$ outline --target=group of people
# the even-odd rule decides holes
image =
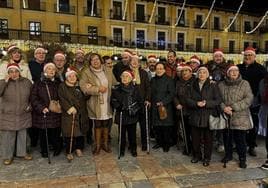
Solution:
[[[266,70],[263,66],[255,61],[256,56],[255,49],[249,47],[245,49],[243,63],[236,65],[225,62],[223,50],[215,49],[212,60],[204,64],[194,54],[187,63],[176,57],[176,52],[172,50],[168,51],[167,61],[158,61],[156,55],[148,55],[146,67],[142,67],[138,54],[128,49],[124,50],[119,61],[114,66],[111,57],[107,56],[102,57],[97,53],[90,53],[86,55],[82,49],[77,49],[74,62],[67,64],[64,52],[56,51],[52,61],[47,62],[46,56],[47,50],[42,47],[35,48],[33,60],[27,63],[21,50],[15,45],[7,47],[7,57],[3,58],[0,64],[0,122],[2,155],[5,165],[11,164],[15,156],[22,157],[26,160],[31,160],[32,156],[28,153],[27,142],[34,148],[39,142],[42,157],[49,157],[49,151],[53,150],[53,156],[58,156],[64,146],[66,150],[66,156],[68,160],[73,160],[75,152],[77,157],[82,157],[85,139],[89,144],[94,134],[94,144],[93,155],[99,155],[102,149],[108,153],[112,152],[109,143],[114,112],[114,121],[118,126],[120,145],[119,156],[123,157],[127,146],[132,156],[137,157],[137,146],[136,125],[140,125],[141,150],[145,152],[148,148],[148,135],[155,138],[156,144],[151,148],[156,149],[161,147],[164,152],[168,152],[171,146],[178,144],[183,140],[184,149],[183,154],[192,155],[191,163],[196,163],[202,160],[203,166],[208,166],[210,162],[215,138],[218,150],[226,152],[221,162],[227,162],[233,159],[233,144],[234,142],[239,158],[239,167],[246,168],[246,157],[247,151],[252,156],[257,156],[255,149],[259,122],[258,117],[259,110],[265,111],[268,101],[268,78]],[[210,115],[218,116],[223,113],[228,121],[227,129],[212,131],[209,124]],[[262,167],[268,170],[268,160]],[[266,145],[268,153],[268,139],[266,139]]]

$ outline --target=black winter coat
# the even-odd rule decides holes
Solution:
[[[175,84],[173,79],[165,74],[161,76],[155,76],[151,81],[151,100],[152,120],[152,125],[155,126],[173,126],[174,124],[174,107],[173,102],[175,94]],[[156,103],[161,101],[166,108],[167,112],[167,118],[163,120],[160,120],[158,110]]]
[[[220,106],[219,105],[221,101],[221,99],[219,91],[218,86],[216,83],[212,83],[208,78],[205,82],[201,90],[200,91],[199,85],[199,81],[197,77],[191,86],[188,94],[189,96],[186,100],[187,104],[189,107],[190,111],[189,124],[192,126],[197,127],[208,128],[209,126],[209,117],[212,113],[215,116],[217,113],[216,108]],[[206,100],[206,106],[201,108],[197,106],[197,102],[202,100]]]
[[[138,109],[141,109],[142,104],[142,100],[139,92],[137,86],[136,86],[131,83],[130,85],[126,86],[125,86],[121,84],[114,89],[112,91],[111,100],[111,104],[114,109],[116,109],[115,123],[119,125],[120,123],[120,112],[122,112],[122,124],[124,125],[133,124],[137,122],[138,120],[138,114],[139,110],[135,115],[130,115],[129,112],[129,107],[130,105],[135,103],[138,105]]]
[[[48,93],[46,88],[46,84],[47,84],[50,92],[51,98],[53,100],[59,100],[58,93],[58,89],[59,83],[56,81],[52,81],[49,79],[45,78],[41,78],[41,80],[40,80],[35,83],[34,83],[30,98],[33,110],[32,119],[33,128],[34,127],[41,128],[45,128],[44,119],[44,115],[42,112],[44,108],[48,108],[49,104],[49,100]],[[50,112],[49,111],[46,115],[46,128],[53,128],[60,127],[61,125],[61,114]]]

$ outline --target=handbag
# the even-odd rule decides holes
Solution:
[[[128,111],[129,115],[131,116],[135,116],[138,112],[140,109],[140,105],[136,102],[132,103],[130,106],[129,104]]]
[[[51,112],[58,113],[62,113],[61,107],[59,101],[57,100],[52,100],[51,97],[48,86],[46,83],[46,87],[49,99],[49,104],[48,108]]]
[[[165,106],[164,105],[160,105],[159,107],[158,105],[158,111],[160,120],[163,120],[167,118],[167,111]]]
[[[209,129],[212,130],[221,130],[227,128],[227,118],[225,114],[220,113],[219,116],[216,117],[212,115],[209,116]]]

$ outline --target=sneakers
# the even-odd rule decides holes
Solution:
[[[266,160],[266,161],[261,167],[262,169],[267,170],[268,170],[268,160]]]

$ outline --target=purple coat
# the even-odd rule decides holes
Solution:
[[[33,84],[33,88],[31,94],[31,102],[33,110],[32,119],[32,123],[33,127],[41,128],[45,128],[44,116],[42,112],[44,108],[48,108],[49,104],[49,100],[48,93],[46,88],[46,84],[47,84],[50,92],[51,98],[53,100],[59,100],[58,93],[58,89],[59,83],[56,81],[52,81],[48,79],[45,78]],[[46,127],[49,128],[53,128],[60,127],[61,125],[61,114],[54,113],[49,111],[46,115]]]

